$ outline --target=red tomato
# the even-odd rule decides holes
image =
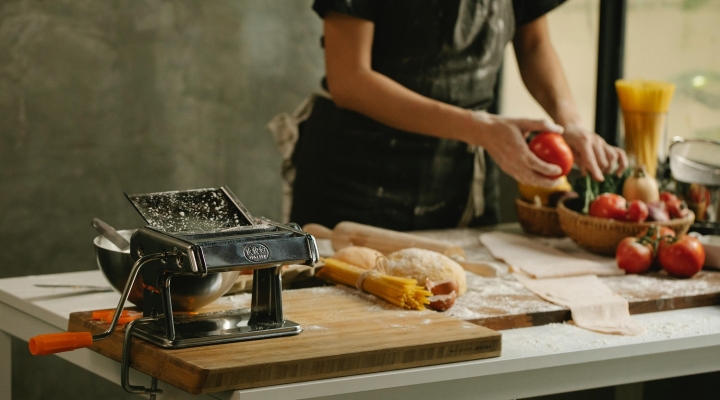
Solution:
[[[661,201],[665,203],[669,201],[677,201],[678,197],[674,194],[670,192],[666,191],[662,191],[659,196]]]
[[[676,232],[672,229],[666,226],[653,225],[649,227],[642,232],[635,236],[638,238],[641,238],[647,235],[651,241],[657,241],[661,238],[667,236],[676,237]],[[651,230],[652,228],[652,232],[648,232]]]
[[[660,199],[665,205],[666,210],[671,218],[684,218],[688,213],[687,205],[674,194],[666,191],[660,192]]]
[[[620,242],[616,250],[616,259],[618,267],[631,274],[637,274],[647,271],[653,263],[653,246],[644,240],[633,237],[627,237]]]
[[[680,200],[676,200],[674,201],[666,202],[666,207],[670,217],[673,218],[684,218],[689,212],[686,203]]]
[[[627,201],[622,196],[612,193],[602,193],[590,204],[589,211],[589,215],[597,217],[614,219],[617,220],[625,220],[627,205]]]
[[[657,256],[659,263],[665,271],[674,276],[684,278],[691,277],[701,270],[705,260],[705,253],[704,248],[697,238],[686,235],[674,238],[665,238],[661,239],[658,245]]]
[[[537,157],[546,162],[560,166],[562,170],[560,174],[547,177],[555,179],[567,175],[570,171],[574,162],[572,151],[563,138],[561,134],[550,132],[541,132],[532,139],[529,144],[529,148]]]
[[[676,232],[672,229],[666,226],[652,225],[636,236],[636,238],[643,238],[655,248],[656,248],[660,240],[665,237],[669,237],[673,238],[676,237]],[[658,271],[662,269],[656,257],[653,261],[650,267],[651,270]]]
[[[647,219],[649,212],[647,205],[641,200],[634,200],[629,203],[626,215],[626,220],[632,222],[643,222]]]

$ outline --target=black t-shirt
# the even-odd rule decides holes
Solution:
[[[329,227],[346,220],[402,231],[457,227],[469,204],[471,183],[475,172],[475,156],[463,142],[407,132],[392,128],[354,111],[338,108],[331,100],[317,98],[311,116],[299,126],[300,135],[291,161],[296,166],[291,220],[302,225],[313,221]],[[512,38],[517,23],[526,23],[542,15],[562,1],[528,0],[316,0],[312,8],[322,17],[333,11],[373,21],[375,27],[372,52],[372,68],[416,92],[431,98],[465,108],[484,109],[492,102],[493,89],[506,45]],[[488,161],[485,172],[483,217],[470,221],[471,225],[496,223],[498,194],[494,166]]]
[[[372,68],[416,92],[440,101],[466,108],[483,109],[490,105],[498,70],[502,61],[505,47],[514,35],[516,25],[522,25],[535,19],[561,4],[563,0],[345,0],[315,0],[313,8],[321,18],[329,12],[337,12],[372,21],[375,26],[372,53]]]

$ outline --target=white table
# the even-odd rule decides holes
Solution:
[[[565,323],[503,331],[502,356],[497,358],[269,387],[194,396],[161,382],[160,386],[165,392],[158,399],[221,399],[244,400],[277,399],[305,399],[326,396],[339,399],[395,399],[402,398],[425,399],[510,399],[618,385],[720,370],[720,307],[699,308],[640,315],[634,317],[647,326],[648,332],[640,337],[623,337],[593,333]],[[115,292],[92,293],[71,289],[50,289],[33,286],[44,283],[108,285],[98,270],[72,273],[0,279],[0,400],[9,400],[11,396],[11,335],[27,342],[34,335],[66,330],[70,312],[115,307],[119,298]],[[87,349],[57,355],[118,385],[120,381],[118,363]],[[132,370],[131,383],[149,385],[150,377]]]

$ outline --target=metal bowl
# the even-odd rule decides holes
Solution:
[[[171,298],[174,311],[193,311],[211,303],[226,293],[236,281],[239,275],[239,271],[226,272],[210,274],[206,277],[176,276],[172,278]],[[93,239],[98,267],[113,288],[119,292],[123,291],[134,262],[128,250],[123,252],[106,238],[101,235]],[[139,273],[129,293],[128,300],[136,306],[142,306],[143,296],[143,286],[142,277]],[[121,230],[117,232],[129,241],[135,230]]]
[[[689,208],[695,212],[697,222],[714,224],[716,228],[720,227],[720,176],[720,141],[704,139],[684,139],[680,137],[675,137],[670,147],[669,162],[671,173],[676,182],[676,192],[687,203]]]

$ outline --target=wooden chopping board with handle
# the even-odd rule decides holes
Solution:
[[[334,251],[351,246],[359,246],[372,248],[386,254],[407,248],[420,248],[439,252],[453,259],[465,269],[478,275],[492,277],[497,275],[497,271],[492,265],[484,263],[467,261],[464,249],[451,243],[410,233],[396,231],[347,221],[343,221],[337,224],[332,230],[319,224],[306,224],[302,229],[320,239],[330,239]]]
[[[250,388],[456,362],[499,356],[501,349],[501,334],[495,331],[433,311],[412,311],[399,308],[376,298],[345,287],[326,286],[317,288],[283,291],[283,301],[286,318],[300,324],[304,330],[295,336],[176,349],[164,349],[137,338],[132,339],[131,367],[186,391],[195,394]],[[94,343],[90,349],[119,361],[121,356],[123,332],[119,329],[110,338]],[[90,311],[70,314],[69,331],[90,331],[97,333],[107,328],[106,324],[92,320]],[[247,308],[251,297],[245,294],[226,298],[212,306],[212,310]]]

